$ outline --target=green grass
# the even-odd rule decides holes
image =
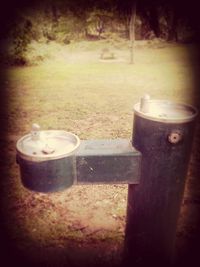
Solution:
[[[140,97],[145,93],[149,93],[154,98],[159,98],[192,103],[194,90],[192,70],[192,66],[188,59],[187,48],[180,46],[173,46],[160,49],[149,49],[145,48],[136,50],[135,54],[135,64],[131,65],[127,62],[112,62],[107,63],[98,61],[94,62],[94,53],[91,51],[91,61],[78,60],[84,52],[76,51],[76,62],[70,63],[67,61],[50,61],[39,66],[19,68],[12,68],[8,70],[9,82],[11,122],[16,126],[9,131],[21,134],[29,130],[32,122],[38,122],[44,128],[54,128],[72,130],[80,135],[84,138],[116,137],[120,131],[119,137],[127,137],[130,135],[132,110],[134,104],[139,101]],[[128,56],[127,51],[120,53],[121,58]],[[116,122],[112,123],[112,116]],[[86,129],[90,126],[90,132]],[[125,126],[126,130],[123,132]]]

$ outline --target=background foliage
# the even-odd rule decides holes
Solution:
[[[98,40],[111,40],[118,42],[129,39],[129,25],[132,7],[134,1],[106,0],[101,1],[79,0],[72,1],[66,0],[59,0],[55,1],[49,0],[45,0],[40,3],[36,2],[23,5],[23,9],[20,5],[16,6],[15,12],[12,16],[12,20],[8,21],[2,31],[1,38],[1,51],[0,53],[1,61],[8,64],[21,65],[30,64],[34,65],[42,61],[48,57],[48,53],[45,52],[46,47],[45,45],[51,42],[67,45],[73,42],[80,42],[80,40],[87,40],[91,41]],[[191,9],[196,9],[193,3],[187,6],[178,0],[174,1],[154,0],[155,1],[141,0],[137,2],[137,15],[135,28],[136,36],[136,40],[147,40],[157,38],[168,41],[190,42],[195,40],[198,35],[199,29],[194,16],[191,20]],[[41,52],[41,45],[44,45],[44,53]]]

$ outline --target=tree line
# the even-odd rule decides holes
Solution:
[[[110,38],[114,35],[120,38],[129,39],[131,38],[143,40],[155,38],[161,38],[167,41],[193,41],[198,39],[200,28],[198,21],[198,9],[194,0],[190,0],[190,3],[178,0],[83,0],[48,0],[38,1],[16,1],[10,8],[2,11],[2,16],[0,16],[1,32],[0,39],[10,39],[13,45],[16,57],[20,59],[21,55],[26,49],[28,44],[33,40],[47,42],[54,41],[68,44],[73,40],[97,40]],[[130,27],[134,23],[134,27]]]
[[[179,41],[184,27],[194,31],[194,32],[199,31],[198,14],[194,0],[189,1],[173,0],[93,0],[46,0],[41,1],[29,1],[14,5],[13,10],[15,14],[11,14],[12,18],[6,23],[6,27],[2,27],[2,31],[4,31],[4,35],[10,31],[9,27],[12,28],[17,25],[22,17],[26,18],[30,23],[34,24],[34,16],[30,16],[31,10],[37,18],[37,11],[41,13],[41,17],[43,9],[43,22],[50,22],[53,31],[58,25],[61,17],[68,17],[70,12],[79,22],[77,25],[82,23],[81,32],[86,34],[88,30],[87,27],[90,22],[96,23],[96,33],[100,36],[106,29],[109,19],[117,21],[123,24],[126,32],[126,37],[129,37],[128,32],[129,24],[131,17],[131,11],[136,1],[137,3],[137,13],[136,28],[139,28],[140,33],[137,38],[146,39],[150,38],[150,32],[157,38],[163,38],[170,41]],[[29,15],[25,14],[29,11]],[[48,33],[44,31],[44,35]]]

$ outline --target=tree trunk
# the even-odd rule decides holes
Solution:
[[[158,19],[159,15],[158,11],[155,6],[153,8],[152,5],[149,9],[150,13],[148,20],[149,20],[150,26],[154,33],[157,38],[160,36],[159,17]]]
[[[135,28],[136,12],[136,0],[135,0],[132,6],[130,22],[129,28],[130,44],[130,64],[133,64],[134,62],[134,51],[135,35]]]
[[[176,41],[177,43],[178,39],[177,29],[178,23],[178,19],[177,8],[174,6],[171,10],[170,9],[167,17],[168,31],[168,36],[167,40],[170,41]]]
[[[175,14],[173,14],[173,17],[172,17],[168,27],[169,27],[168,37],[168,41],[174,41],[178,42],[177,26],[177,18]]]

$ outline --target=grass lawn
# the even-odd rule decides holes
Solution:
[[[18,168],[15,163],[15,143],[22,136],[30,131],[32,122],[40,124],[42,129],[63,129],[77,134],[81,139],[120,138],[131,138],[133,115],[133,106],[146,93],[150,94],[152,98],[172,100],[191,104],[199,97],[196,93],[193,69],[197,63],[195,56],[190,54],[192,46],[176,45],[171,44],[158,48],[136,47],[135,56],[135,64],[131,65],[128,61],[129,53],[127,49],[114,49],[118,59],[114,61],[100,61],[100,46],[95,49],[82,49],[78,47],[64,47],[59,51],[55,51],[55,58],[37,66],[19,67],[12,67],[7,69],[8,78],[4,82],[9,95],[8,142],[8,152],[9,158],[6,164],[8,176],[3,182],[3,191],[2,204],[7,207],[4,212],[11,238],[17,245],[18,251],[26,251],[33,261],[45,264],[51,261],[53,267],[66,262],[79,266],[80,262],[87,262],[87,267],[99,261],[112,267],[119,262],[123,245],[127,195],[127,185],[76,186],[65,191],[47,195],[31,192],[21,186]],[[79,254],[79,259],[75,256]]]

